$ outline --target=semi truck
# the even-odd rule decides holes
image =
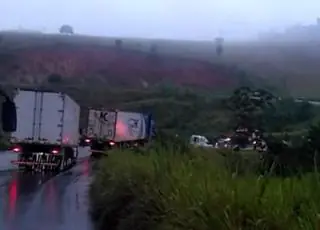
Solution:
[[[21,169],[35,171],[58,171],[66,169],[75,164],[78,153],[79,127],[80,111],[80,107],[72,98],[65,94],[60,92],[55,92],[35,90],[29,90],[17,89],[14,97],[14,101],[16,108],[17,120],[16,131],[12,132],[10,140],[11,146],[10,150],[17,154],[17,159],[11,162]]]
[[[91,151],[93,156],[99,156],[107,150],[121,147],[128,148],[138,146],[142,146],[149,142],[155,135],[155,126],[153,118],[151,114],[147,114],[115,110],[105,110],[89,109],[88,115],[87,128],[83,131],[82,142],[90,144]]]

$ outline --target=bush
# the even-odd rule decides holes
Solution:
[[[0,135],[0,151],[4,151],[8,150],[9,146],[10,146],[9,141],[9,137],[5,135]]]
[[[305,136],[293,137],[277,137],[271,136],[266,138],[267,143],[269,150],[262,158],[263,160],[263,169],[269,171],[271,170],[271,166],[273,167],[272,172],[273,175],[284,176],[300,175],[301,173],[314,172],[318,172],[320,167],[320,158],[319,154],[320,148],[320,124],[316,124],[311,126]],[[286,139],[290,143],[286,144],[282,141]]]
[[[258,176],[247,168],[252,167],[246,164],[244,160],[255,156],[251,153],[239,155],[231,155],[229,151],[219,152],[212,150],[205,151],[191,150],[189,154],[177,154],[171,150],[162,151],[158,148],[157,150],[151,150],[146,154],[134,153],[130,151],[112,152],[107,159],[101,161],[90,189],[91,205],[91,213],[97,224],[98,229],[169,229],[204,229],[291,229],[316,229],[316,225],[319,221],[317,215],[320,209],[320,195],[318,191],[320,187],[319,174],[307,174],[299,178],[294,177],[284,179]],[[229,164],[233,167],[225,167]],[[238,162],[243,162],[242,166]]]
[[[50,74],[48,77],[47,81],[49,82],[47,83],[52,83],[54,84],[61,83],[63,79],[61,75],[57,74]]]

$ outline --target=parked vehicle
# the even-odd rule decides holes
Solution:
[[[224,137],[226,138],[221,138],[217,139],[216,143],[215,144],[215,148],[220,149],[228,149],[232,147],[231,142],[231,138],[229,137]]]
[[[90,109],[88,116],[88,125],[83,134],[82,139],[86,143],[90,143],[92,155],[98,156],[102,154],[107,150],[113,148],[122,147],[126,148],[142,146],[149,142],[155,134],[154,125],[154,121],[151,114],[146,114],[131,112],[112,110],[100,110]]]
[[[17,110],[17,130],[11,134],[11,150],[17,154],[17,160],[12,161],[12,163],[18,165],[20,169],[39,171],[48,170],[57,171],[65,169],[75,164],[78,153],[79,127],[80,107],[76,102],[67,95],[63,93],[28,90],[18,90],[14,98]]]
[[[200,147],[213,148],[213,146],[205,136],[197,135],[192,135],[190,138],[190,139],[189,143],[194,146],[196,147]]]

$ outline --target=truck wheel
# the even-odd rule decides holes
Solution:
[[[79,153],[79,148],[77,147],[73,149],[72,166],[73,165],[75,165],[77,161]]]
[[[24,155],[23,154],[19,154],[17,158],[18,161],[24,161]],[[20,165],[19,163],[18,168],[20,170],[24,170],[25,169],[25,165]]]
[[[58,173],[60,170],[63,164],[62,163],[63,159],[62,156],[56,156],[55,162],[53,163],[57,163],[57,164],[54,169],[54,171]]]
[[[49,166],[43,165],[43,163],[47,163],[47,160],[46,155],[41,155],[40,157],[40,161],[39,170],[43,172],[43,171],[47,171],[48,167]]]
[[[32,165],[19,165],[18,168],[23,171],[26,172],[32,171],[32,167],[33,169]],[[18,160],[21,161],[28,161],[28,157],[29,155],[25,153],[21,153],[20,155],[19,153]]]
[[[67,167],[67,161],[66,156],[63,156],[61,160],[61,164],[59,170],[60,171],[62,171],[66,169]]]
[[[71,167],[76,164],[76,160],[78,156],[79,152],[78,151],[78,147],[74,148],[66,148],[66,155],[67,163],[68,167]]]
[[[76,159],[77,159],[79,154],[79,148],[77,147],[73,150],[75,154],[74,157]]]
[[[74,158],[69,158],[66,160],[66,164],[67,168],[71,168],[74,164]]]
[[[68,158],[64,157],[62,162],[62,166],[61,171],[62,171],[66,169],[67,169],[68,165],[67,164],[67,159]]]
[[[62,165],[61,170],[65,170],[72,167],[75,161],[75,152],[73,148],[68,147],[63,149],[64,153],[62,159]]]

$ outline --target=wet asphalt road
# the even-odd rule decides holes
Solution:
[[[88,211],[88,202],[87,197],[88,187],[91,177],[91,164],[89,156],[89,152],[85,149],[80,149],[78,164],[71,169],[55,176],[46,174],[28,174],[16,171],[14,167],[10,166],[10,160],[16,157],[11,153],[0,153],[0,230],[93,230]]]

